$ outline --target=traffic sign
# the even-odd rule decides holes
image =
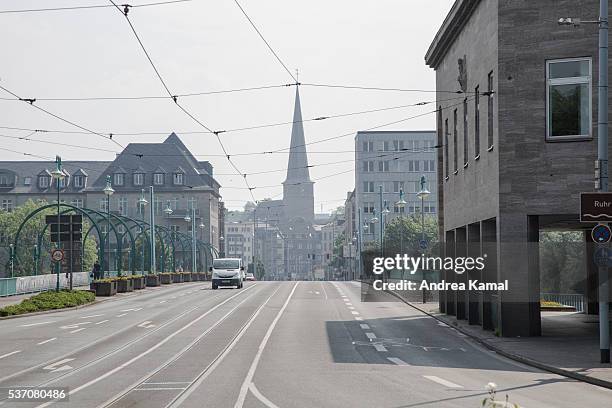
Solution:
[[[601,244],[609,242],[612,237],[612,232],[609,227],[605,224],[599,224],[593,228],[592,233],[592,238],[594,242]]]
[[[580,198],[580,222],[605,222],[612,221],[612,193],[608,192],[602,192],[596,193],[593,192],[589,193],[581,193]]]
[[[593,259],[596,265],[600,267],[610,266],[611,262],[612,252],[609,248],[605,247],[600,247],[595,251],[593,255]]]
[[[420,249],[425,250],[428,248],[428,244],[427,240],[421,240],[420,239],[419,244]]]
[[[64,252],[62,249],[56,248],[51,251],[51,257],[52,261],[57,262],[61,262],[64,258]]]

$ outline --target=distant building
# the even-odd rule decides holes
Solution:
[[[370,221],[375,217],[380,219],[381,213],[386,207],[390,212],[386,217],[386,223],[400,215],[409,215],[421,212],[421,201],[415,196],[420,190],[419,180],[424,175],[431,193],[424,203],[424,213],[429,214],[436,214],[438,210],[437,197],[437,178],[436,135],[435,131],[359,131],[355,137],[355,188],[353,201],[358,213],[356,218],[352,211],[350,223],[355,223],[357,218],[361,218],[362,225],[356,231],[363,230],[363,243],[380,241],[380,223]],[[399,201],[401,190],[404,194],[405,208],[394,204]],[[380,201],[380,190],[382,186],[382,207]],[[354,231],[355,224],[351,224],[351,230]]]

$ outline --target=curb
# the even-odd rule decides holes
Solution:
[[[472,340],[486,348],[498,354],[510,359],[524,364],[533,367],[552,373],[601,387],[612,390],[612,382],[591,377],[576,373],[546,364],[540,362],[523,356],[505,351],[502,349],[458,326],[452,325],[450,326],[468,337]],[[447,322],[433,314],[422,309],[393,292],[385,291],[411,307],[421,312],[438,321],[448,325]],[[361,284],[369,284],[362,281]]]
[[[81,309],[105,302],[109,301],[120,300],[114,297],[105,297],[97,298],[93,301],[89,303],[82,305],[72,307],[57,309],[53,309],[37,312],[20,314],[18,315],[4,316],[0,316],[0,321],[4,320],[8,320],[18,318],[35,316],[55,313],[74,310]],[[121,298],[134,296],[145,293],[146,289],[142,290],[134,291],[125,295],[121,296]],[[183,282],[186,283],[194,283],[192,282]]]

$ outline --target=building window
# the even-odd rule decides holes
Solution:
[[[83,208],[83,200],[81,199],[74,199],[71,201],[71,205],[78,208]]]
[[[123,186],[124,184],[124,174],[122,173],[115,173],[114,175],[113,184],[116,186]]]
[[[370,181],[364,181],[363,184],[365,193],[374,193],[374,182]]]
[[[122,197],[118,198],[118,208],[120,215],[125,216],[129,215],[128,214],[128,206],[129,206],[127,197]]]
[[[458,172],[458,127],[457,129],[458,123],[458,112],[456,108],[453,113],[453,145],[454,143],[453,150],[454,156],[453,161],[454,165],[453,169],[455,174],[459,173]]]
[[[374,213],[374,203],[372,202],[364,202],[364,213]]]
[[[449,165],[450,167],[449,158],[449,128],[448,119],[449,118],[445,119],[444,140],[444,158],[445,176],[447,180],[449,177]]]
[[[13,203],[11,199],[3,199],[1,205],[1,209],[4,211],[8,212],[12,212],[13,208]]]
[[[68,177],[64,172],[64,177],[59,180],[59,187],[62,189],[66,188],[68,179]]]
[[[480,158],[480,98],[479,85],[475,88],[474,111],[474,140],[475,146],[474,150],[475,158]]]
[[[423,171],[428,172],[435,172],[435,160],[424,160],[423,163]]]
[[[468,155],[469,151],[468,147],[468,99],[466,98],[463,103],[463,150],[464,168],[468,166]]]
[[[24,186],[30,186],[32,181],[32,177],[25,177],[24,180]]]
[[[9,182],[9,176],[6,174],[0,174],[0,186],[7,186],[12,183]]]
[[[174,185],[183,185],[184,183],[184,174],[182,173],[174,173],[173,181]]]
[[[391,143],[388,141],[383,141],[383,151],[391,151]]]
[[[50,177],[48,176],[39,176],[38,182],[39,188],[44,189],[49,188],[50,182]]]
[[[399,190],[404,190],[404,184],[406,184],[402,181],[394,181],[393,184],[393,191],[394,193],[398,193],[401,191]]]
[[[367,141],[363,142],[363,151],[366,152],[373,152],[374,150],[374,145],[373,141]]]
[[[190,197],[188,200],[188,210],[197,209],[197,199],[194,197]]]
[[[105,197],[104,199],[100,199],[99,204],[99,210],[106,213],[107,211],[107,201]]]
[[[74,176],[74,187],[79,188],[83,188],[84,186],[84,177],[79,175],[75,175],[77,176]]]
[[[493,103],[494,85],[493,81],[494,77],[493,76],[493,72],[490,72],[488,76],[487,100],[488,110],[487,114],[488,114],[487,120],[488,124],[487,129],[488,135],[487,133],[488,143],[488,149],[491,150],[494,144],[493,135],[493,121],[494,115],[493,108],[494,110]]]
[[[577,59],[556,60],[547,62],[547,140],[585,138],[591,137],[592,105],[591,90],[591,59],[587,58]]]
[[[389,161],[380,161],[378,162],[379,172],[389,172]]]
[[[144,174],[142,173],[134,173],[133,176],[133,185],[136,186],[142,186],[144,183]]]
[[[363,171],[366,172],[373,172],[374,170],[374,161],[364,161],[363,164]]]
[[[155,173],[154,176],[154,185],[163,185],[164,183],[164,174],[162,173]]]
[[[394,150],[397,151],[403,151],[404,149],[404,141],[402,140],[394,140],[393,142]]]
[[[408,160],[407,163],[408,171],[411,172],[417,172],[420,170],[419,161],[417,160]]]

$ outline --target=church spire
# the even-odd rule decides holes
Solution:
[[[289,154],[287,175],[285,183],[306,182],[310,182],[307,153],[306,151],[304,131],[302,120],[301,108],[299,90],[299,86],[296,86],[295,107],[294,106],[293,124],[291,136],[290,152]]]

